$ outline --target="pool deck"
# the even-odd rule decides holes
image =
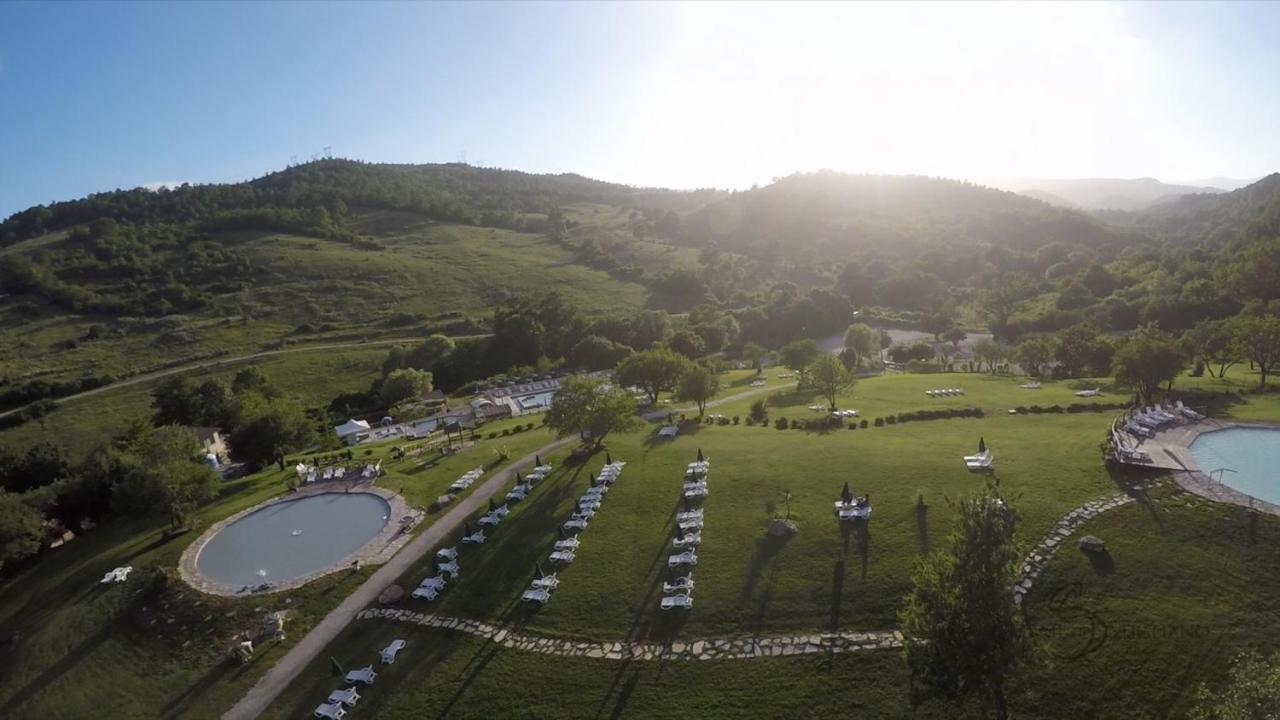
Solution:
[[[375,495],[386,501],[390,507],[387,521],[382,530],[359,549],[324,568],[262,590],[250,589],[246,586],[225,585],[205,578],[197,569],[196,562],[205,545],[225,527],[254,512],[277,504],[325,494],[345,494],[349,483],[341,481],[326,481],[304,486],[294,492],[276,497],[230,516],[210,526],[183,553],[178,565],[180,576],[191,586],[205,593],[234,597],[278,592],[300,587],[320,577],[350,568],[357,561],[361,566],[384,564],[413,536],[411,530],[424,517],[420,511],[411,509],[400,495],[366,481],[353,485],[349,492]],[[411,516],[414,520],[402,529],[401,517]]]
[[[1152,467],[1171,471],[1173,478],[1184,490],[1208,499],[1242,506],[1262,512],[1280,516],[1280,506],[1253,497],[1212,478],[1199,467],[1189,448],[1198,436],[1204,433],[1233,428],[1260,428],[1280,430],[1280,425],[1272,423],[1253,423],[1209,418],[1198,422],[1177,426],[1157,433],[1156,437],[1142,441],[1139,447],[1147,451],[1153,461],[1143,467]],[[1210,472],[1218,468],[1208,468]]]

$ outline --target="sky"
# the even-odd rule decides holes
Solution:
[[[979,180],[1025,177],[1149,177],[1181,182],[1216,176],[1252,178],[1280,168],[1280,41],[1280,3],[731,4],[625,3],[9,3],[0,3],[0,217],[33,205],[119,188],[249,179],[323,153],[378,162],[465,162],[537,172],[568,172],[644,186],[744,188],[799,171],[911,173]]]

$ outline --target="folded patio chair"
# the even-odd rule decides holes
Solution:
[[[521,597],[521,601],[542,605],[546,603],[550,598],[550,593],[545,590],[539,589],[531,589],[525,591]]]
[[[691,609],[693,605],[693,598],[689,595],[681,594],[664,596],[659,603],[662,610],[683,609]]]
[[[355,686],[349,688],[332,691],[328,698],[328,703],[338,703],[347,707],[352,707],[356,705],[360,697]]]
[[[684,565],[696,565],[697,561],[697,556],[695,552],[691,551],[687,551],[679,554],[668,556],[668,567],[676,567]]]
[[[340,720],[345,717],[346,711],[340,703],[326,703],[318,706],[313,713],[313,717],[328,720]]]
[[[380,658],[383,664],[390,664],[394,663],[398,652],[406,646],[406,642],[401,639],[395,639],[385,648],[380,652]]]
[[[377,677],[377,673],[373,669],[372,665],[365,668],[348,672],[345,677],[346,681],[350,683],[359,683],[368,685],[373,683]]]

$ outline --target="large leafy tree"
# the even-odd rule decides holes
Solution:
[[[1017,345],[1014,353],[1014,357],[1027,373],[1035,377],[1040,377],[1043,373],[1044,368],[1053,358],[1055,348],[1053,342],[1047,338],[1041,337],[1032,337],[1024,340]]]
[[[1018,556],[1014,541],[1018,515],[1004,502],[994,481],[990,480],[983,490],[959,499],[955,524],[947,549],[932,553],[916,568],[912,587],[899,614],[907,662],[915,690],[929,696],[956,700],[976,695],[991,702],[997,720],[1007,718],[1004,684],[1027,645],[1024,624],[1013,603],[1011,588],[1016,578]]]
[[[804,386],[807,380],[808,369],[810,365],[820,352],[815,342],[811,339],[800,339],[786,345],[778,353],[779,359],[783,365],[797,374],[800,386]]]
[[[675,352],[689,359],[696,359],[706,353],[706,344],[701,336],[690,330],[680,330],[672,335],[668,342],[669,347]]]
[[[677,389],[677,396],[680,400],[693,402],[698,406],[700,416],[704,415],[707,402],[716,395],[720,388],[720,383],[718,375],[710,369],[700,365],[692,365],[680,378]]]
[[[666,348],[656,348],[635,353],[618,364],[616,372],[618,382],[624,386],[633,386],[642,389],[648,396],[651,403],[656,403],[659,393],[672,390],[690,363],[686,358]]]
[[[1034,292],[1034,285],[1029,277],[1023,273],[1005,273],[994,281],[991,287],[982,294],[980,301],[982,311],[987,318],[989,328],[996,337],[1008,339],[1010,328],[1010,319],[1021,303]]]
[[[300,405],[285,399],[270,400],[256,400],[245,402],[240,413],[240,418],[230,437],[232,455],[238,459],[260,467],[275,462],[284,470],[284,458],[287,453],[303,448],[314,439],[314,428]]]
[[[641,421],[635,416],[635,400],[630,394],[621,388],[589,376],[571,376],[564,381],[554,397],[546,417],[546,424],[562,436],[577,433],[584,438],[592,438],[597,448],[609,433],[629,430],[639,426]]]
[[[1265,388],[1268,376],[1280,363],[1280,318],[1268,316],[1238,316],[1234,321],[1234,330],[1235,344],[1238,354],[1251,360],[1259,371],[1259,388]]]
[[[841,392],[852,387],[855,381],[852,374],[836,356],[824,352],[812,362],[808,369],[809,385],[820,392],[827,401],[832,412],[837,409],[837,398]]]
[[[759,344],[752,342],[748,342],[743,345],[742,356],[751,366],[755,370],[757,375],[761,373],[763,369],[763,362],[768,356],[768,350]]]
[[[1053,358],[1058,362],[1062,374],[1068,377],[1077,377],[1083,374],[1093,361],[1095,349],[1100,340],[1100,334],[1094,329],[1085,325],[1076,325],[1065,330],[1058,334],[1053,352]]]
[[[1148,402],[1154,398],[1161,385],[1172,380],[1187,365],[1182,346],[1169,334],[1150,324],[1136,330],[1131,339],[1116,351],[1112,364],[1117,382],[1132,388],[1136,391],[1141,401]]]
[[[572,347],[565,359],[573,367],[594,371],[614,367],[632,353],[631,349],[627,346],[613,341],[599,335],[591,335],[584,338]]]
[[[1241,350],[1236,341],[1236,330],[1237,324],[1234,319],[1203,320],[1183,335],[1182,340],[1191,359],[1202,362],[1210,377],[1225,377],[1225,372],[1241,360]]]
[[[38,551],[43,527],[43,518],[40,512],[31,506],[21,494],[7,492],[0,488],[0,570],[8,563],[28,557]]]
[[[187,527],[195,510],[217,496],[218,478],[215,472],[201,462],[198,456],[199,445],[192,429],[176,426],[167,426],[154,429],[133,448],[134,455],[115,494],[115,500],[119,509],[141,514],[158,514],[167,517],[174,528]]]
[[[391,371],[383,381],[379,391],[380,397],[384,404],[389,407],[405,400],[417,397],[432,390],[432,373],[412,368],[401,368]]]
[[[863,323],[856,323],[851,325],[846,329],[844,337],[844,347],[847,353],[852,353],[853,365],[857,365],[874,354],[879,350],[879,343],[880,337],[878,331]]]

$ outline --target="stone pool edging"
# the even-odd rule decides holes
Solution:
[[[657,643],[584,641],[520,633],[479,621],[391,608],[370,608],[357,613],[357,620],[380,619],[412,623],[425,627],[470,634],[499,644],[506,648],[564,657],[579,657],[623,661],[744,659],[758,657],[775,657],[901,649],[904,637],[898,630],[804,634],[774,637],[749,637],[691,640]]]
[[[252,595],[263,595],[295,589],[324,576],[350,568],[354,560],[359,562],[361,566],[384,564],[413,536],[412,529],[423,518],[423,513],[410,507],[399,494],[370,484],[351,489],[350,493],[372,494],[381,498],[389,504],[388,520],[381,531],[357,550],[327,567],[280,584],[273,584],[268,590],[244,592],[241,587],[221,584],[205,578],[197,569],[196,562],[205,545],[225,527],[250,514],[277,504],[327,494],[344,494],[343,486],[327,483],[316,483],[270,499],[236,513],[212,524],[184,550],[178,564],[179,574],[188,585],[204,593],[232,597],[246,597]],[[401,533],[400,517],[412,516],[415,520]]]
[[[1148,448],[1158,448],[1174,461],[1180,467],[1171,473],[1174,480],[1183,490],[1209,500],[1236,505],[1273,515],[1280,516],[1280,506],[1249,495],[1223,482],[1215,481],[1200,469],[1190,450],[1192,443],[1202,434],[1237,428],[1280,430],[1280,423],[1208,419],[1197,423],[1176,427],[1158,434],[1156,438],[1144,441],[1142,446]]]

